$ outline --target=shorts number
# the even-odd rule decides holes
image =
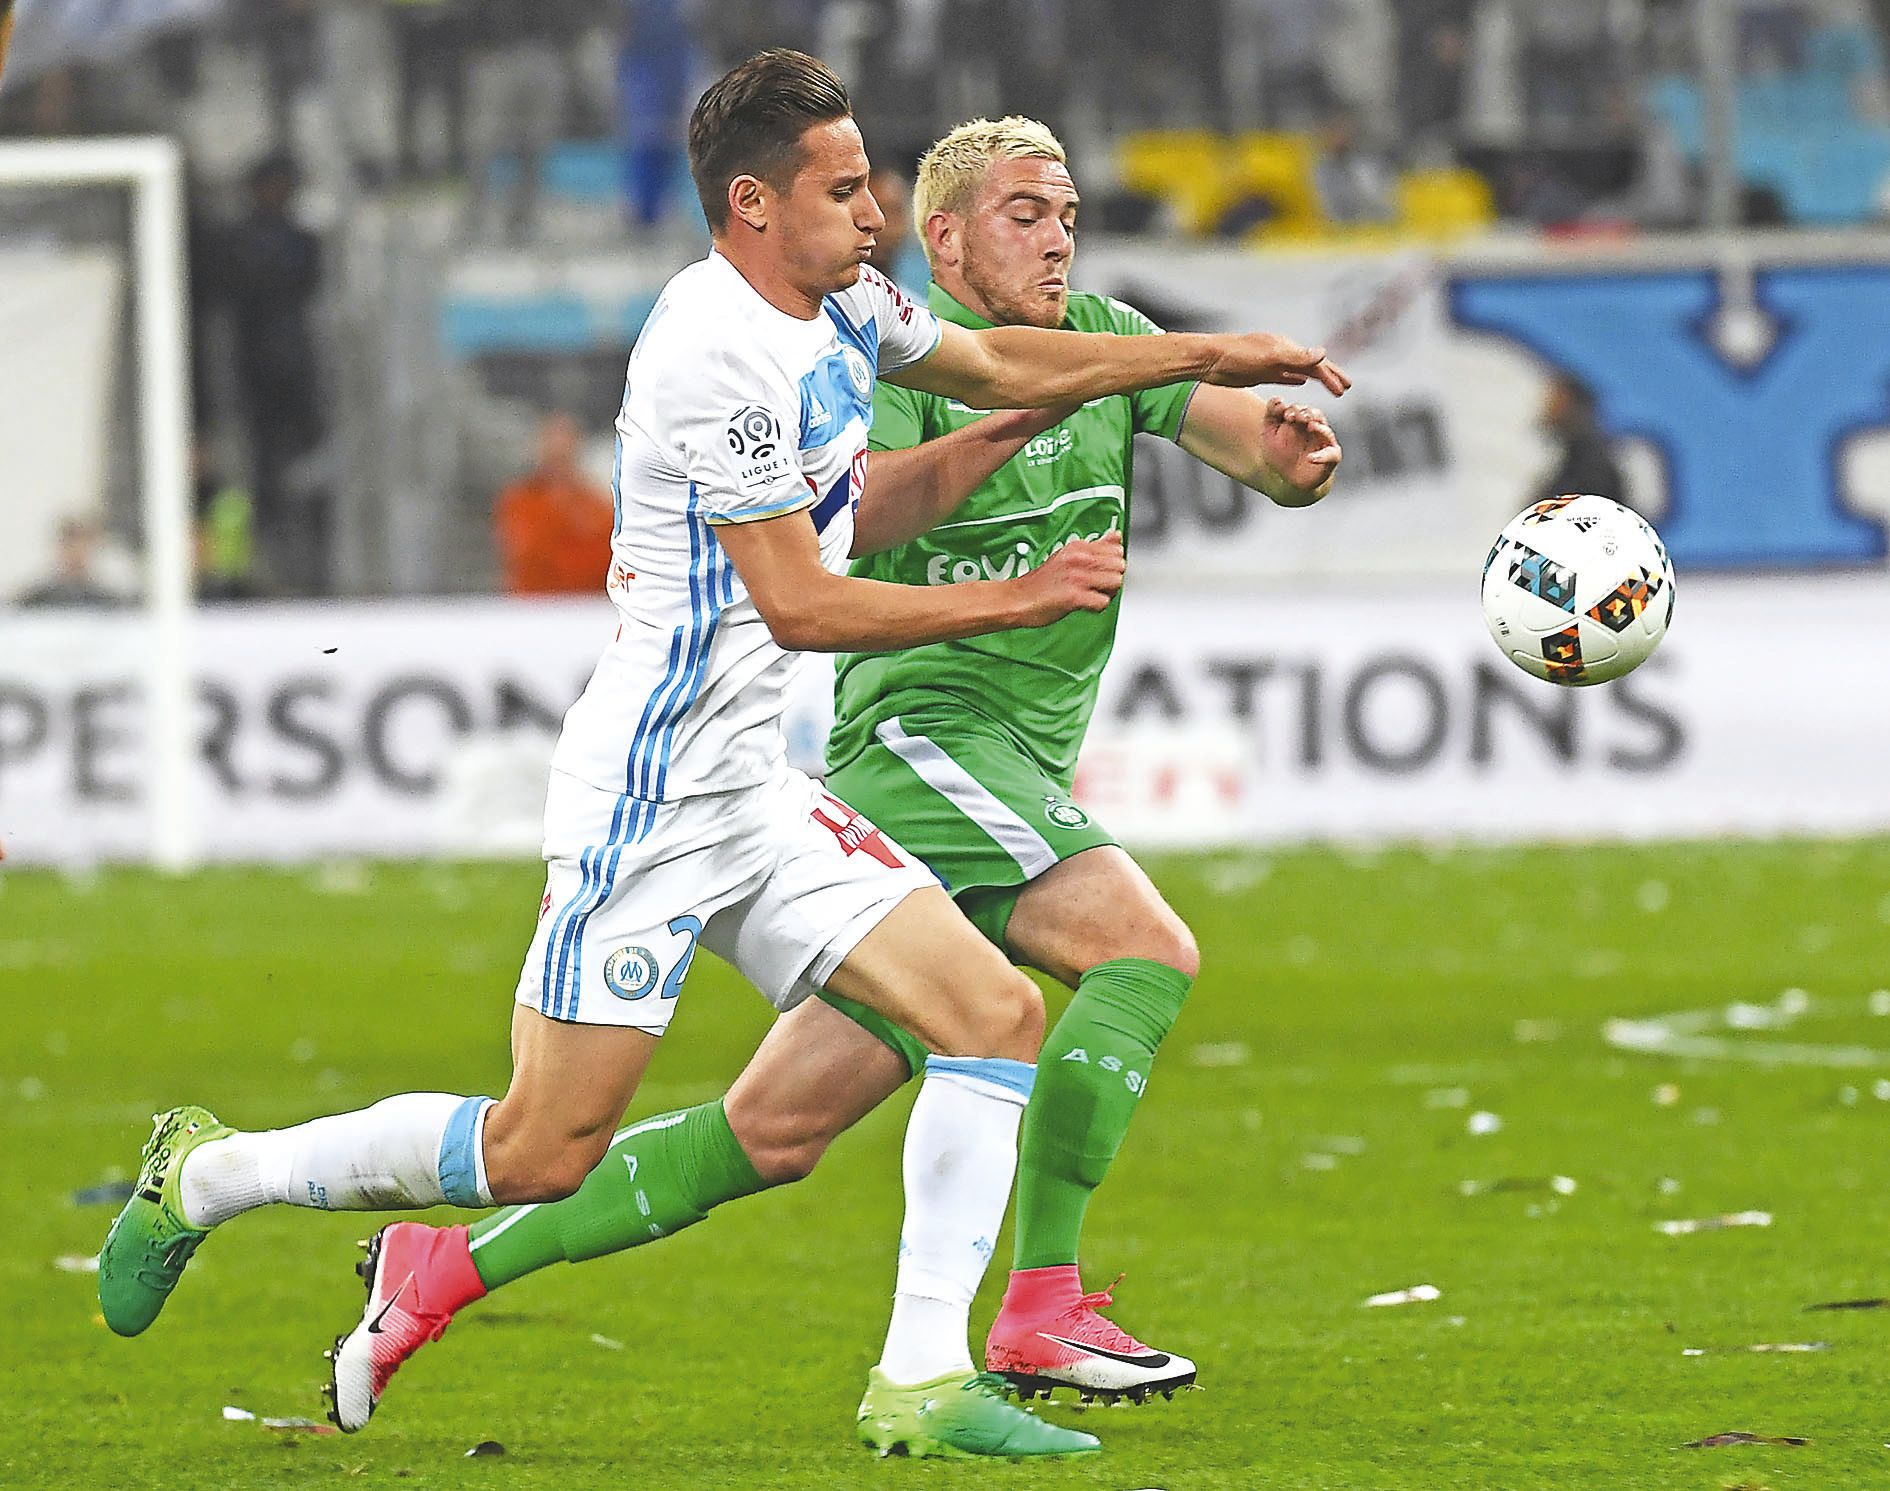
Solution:
[[[693,960],[702,928],[702,921],[694,916],[685,915],[675,918],[668,923],[668,930],[673,934],[688,937],[688,946],[682,955],[675,963],[663,984],[660,997],[666,1000],[673,1000],[679,995],[683,981]]]

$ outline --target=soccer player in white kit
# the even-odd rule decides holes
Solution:
[[[877,1447],[926,1454],[1042,1455],[1095,1450],[1095,1438],[1047,1424],[1004,1400],[997,1382],[971,1368],[966,1317],[1002,1218],[1044,1018],[1036,988],[968,924],[934,878],[868,822],[786,764],[780,719],[797,652],[888,649],[1050,622],[1078,608],[1101,610],[1122,584],[1122,539],[1071,543],[1037,570],[1014,580],[909,588],[845,575],[863,490],[872,380],[883,375],[984,408],[1055,406],[1190,378],[1232,384],[1344,380],[1318,353],[1269,335],[1129,337],[943,325],[863,264],[884,221],[866,186],[868,164],[843,86],[812,57],[772,51],[739,66],[703,95],[690,122],[690,159],[716,249],[672,279],[637,342],[618,428],[617,521],[608,586],[621,622],[558,741],[546,809],[547,891],[515,997],[512,1082],[502,1099],[419,1092],[283,1130],[238,1133],[194,1105],[162,1114],[144,1152],[136,1190],[101,1250],[99,1294],[107,1324],[125,1336],[149,1326],[211,1227],[271,1202],[337,1210],[543,1202],[571,1195],[603,1154],[671,1015],[697,948],[707,945],[785,1010],[824,986],[914,1032],[932,1053],[905,1140],[906,1209],[892,1322],[861,1416],[901,1427]],[[388,1373],[435,1322],[397,1259],[370,1258],[368,1310],[336,1351],[335,1418],[350,1431],[365,1424]]]

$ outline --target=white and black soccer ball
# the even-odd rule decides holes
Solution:
[[[1486,560],[1482,580],[1482,606],[1491,634],[1506,656],[1525,671],[1554,683],[1575,686],[1604,682],[1624,676],[1648,657],[1665,635],[1674,609],[1674,573],[1665,548],[1652,526],[1637,514],[1610,499],[1594,495],[1568,495],[1536,503],[1503,528]]]

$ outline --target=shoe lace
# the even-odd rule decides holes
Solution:
[[[1113,1305],[1113,1291],[1126,1279],[1126,1273],[1119,1273],[1110,1285],[1099,1291],[1082,1295],[1078,1303],[1078,1309],[1089,1311],[1098,1311]]]
[[[976,1373],[961,1386],[961,1391],[972,1392],[980,1392],[1001,1398],[1008,1398],[1011,1388],[1009,1382],[998,1373],[986,1371]]]
[[[1119,1273],[1111,1285],[1100,1291],[1081,1295],[1075,1313],[1092,1316],[1102,1331],[1103,1339],[1097,1343],[1112,1349],[1129,1351],[1143,1349],[1140,1342],[1122,1330],[1099,1311],[1113,1305],[1113,1292],[1127,1275]]]

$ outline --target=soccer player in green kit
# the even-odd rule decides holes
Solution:
[[[1017,962],[1040,969],[1076,992],[1046,1041],[1022,1126],[1014,1269],[985,1359],[1027,1394],[1065,1385],[1096,1396],[1141,1398],[1194,1381],[1193,1362],[1134,1340],[1100,1313],[1110,1295],[1082,1290],[1077,1249],[1086,1207],[1123,1139],[1159,1045],[1179,1013],[1199,964],[1191,933],[1132,859],[1069,798],[1074,767],[1118,621],[1116,604],[1025,633],[842,658],[829,760],[831,789],[855,811],[861,852],[871,852],[875,824],[935,870],[972,922]],[[920,586],[1033,568],[1069,539],[1126,530],[1132,435],[1152,430],[1284,506],[1308,505],[1330,490],[1341,453],[1329,425],[1315,409],[1191,382],[1088,404],[1065,416],[988,416],[940,397],[882,386],[877,394],[867,489],[919,486],[924,498],[858,511],[855,574]],[[725,1099],[627,1126],[576,1195],[554,1204],[511,1207],[462,1229],[398,1223],[380,1233],[381,1256],[405,1259],[415,1287],[408,1306],[446,1326],[457,1308],[529,1272],[636,1246],[700,1221],[715,1206],[807,1174],[832,1140],[924,1068],[925,1049],[907,1033],[839,998],[823,994],[779,1019]],[[1158,328],[1128,306],[1068,289],[1077,200],[1060,144],[1042,124],[1013,118],[965,124],[934,146],[921,164],[914,209],[934,274],[931,309],[962,326],[1029,325],[1144,335]],[[872,1391],[861,1406],[862,1434],[881,1416],[925,1411]],[[1348,382],[1324,362],[1310,373],[1337,395]]]

